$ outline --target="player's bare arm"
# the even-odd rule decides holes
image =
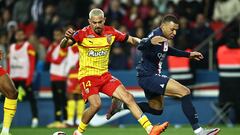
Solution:
[[[73,45],[74,43],[74,41],[72,39],[72,35],[73,35],[75,31],[71,28],[67,29],[67,31],[65,33],[65,37],[61,40],[60,45],[61,48],[65,48],[69,45]]]
[[[204,58],[202,54],[199,52],[193,51],[195,52],[190,52],[190,54],[189,58],[192,59],[199,61]]]
[[[166,41],[168,40],[164,37],[162,36],[156,36],[151,39],[151,43],[154,45],[161,45],[161,43]],[[141,39],[137,38],[138,37],[129,36],[127,42],[133,45],[136,45],[140,43]]]
[[[166,40],[168,39],[162,36],[154,36],[151,40],[151,44],[156,45],[162,45],[162,42],[168,41]]]
[[[131,45],[135,45],[135,46],[140,43],[141,39],[140,39],[136,37],[130,36],[130,34],[127,40],[127,42],[131,44]]]

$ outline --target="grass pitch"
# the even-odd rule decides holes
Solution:
[[[83,134],[86,135],[147,135],[143,129],[139,126],[129,126],[122,128],[114,127],[104,126],[102,127],[89,127],[85,133]],[[11,129],[11,131],[12,135],[52,135],[54,132],[59,131],[63,131],[68,135],[72,135],[73,132],[76,128],[55,129],[49,129],[44,127],[38,128],[25,128],[15,127]],[[190,126],[184,126],[180,128],[175,128],[171,126],[161,135],[194,135]],[[221,128],[221,133],[220,131],[219,135],[240,135],[240,125],[230,128],[223,126],[217,126]]]

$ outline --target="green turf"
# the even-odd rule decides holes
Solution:
[[[112,127],[108,127],[104,126],[106,127],[96,127],[98,128],[91,127],[83,134],[86,135],[147,135],[143,129],[141,127],[137,126],[131,126],[123,128]],[[30,128],[20,128],[14,127],[16,128],[12,128],[11,131],[12,135],[51,135],[55,132],[60,130],[65,132],[68,135],[72,135],[73,131],[75,130],[74,128],[58,129],[37,128],[34,129]],[[186,126],[179,128],[174,128],[170,126],[163,134],[164,135],[193,135],[191,128],[187,126],[185,127]],[[236,126],[233,128],[228,128],[220,125],[221,131],[219,134],[220,135],[240,135],[240,126]]]

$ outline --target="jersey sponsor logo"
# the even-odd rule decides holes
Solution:
[[[96,57],[108,55],[107,54],[108,51],[103,51],[105,50],[97,51],[91,50],[88,52],[88,56],[92,57]]]
[[[157,56],[160,60],[161,61],[165,58],[166,54],[164,53],[157,53]]]
[[[117,119],[126,115],[130,113],[130,111],[128,110],[124,110],[122,111],[117,113],[109,120],[106,119],[106,114],[101,115],[99,114],[95,114],[95,115],[92,120],[91,120],[89,124],[92,126],[96,127],[97,126],[101,126],[105,124],[109,123]]]

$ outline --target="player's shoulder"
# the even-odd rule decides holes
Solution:
[[[107,33],[115,33],[119,31],[112,26],[106,26],[108,25],[104,26],[104,32]]]
[[[148,36],[148,38],[150,38],[154,36],[161,36],[162,35],[162,31],[159,27],[154,29],[153,29]]]
[[[105,30],[114,30],[116,29],[112,26],[106,25],[104,27]]]
[[[84,28],[77,30],[80,31],[85,32],[90,31],[91,28],[89,24],[88,26],[82,27]]]
[[[80,29],[79,29],[76,31],[75,32],[73,35],[73,37],[81,37],[90,32],[91,30],[90,31],[90,26],[85,26],[84,28]]]
[[[85,33],[90,31],[90,26],[86,26],[81,29],[78,29],[74,34],[74,35],[79,34]]]

